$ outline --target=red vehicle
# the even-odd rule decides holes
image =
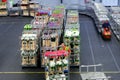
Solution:
[[[105,28],[103,28],[102,33],[102,37],[105,39],[111,39],[111,30],[107,27]]]
[[[2,2],[7,2],[7,0],[2,0]]]

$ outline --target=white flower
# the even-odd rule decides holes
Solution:
[[[72,33],[69,29],[65,31],[65,36],[71,36],[72,34]]]
[[[66,80],[66,79],[64,74],[61,75],[62,78],[59,80]]]
[[[54,61],[50,61],[50,67],[55,67],[55,62]]]
[[[56,64],[58,65],[62,65],[62,62],[61,61],[57,61]]]
[[[63,60],[63,64],[66,64],[64,65],[68,64],[68,60],[64,59]]]
[[[79,31],[75,30],[74,32],[73,30],[73,36],[79,36]]]
[[[49,77],[47,77],[46,80],[49,80]]]

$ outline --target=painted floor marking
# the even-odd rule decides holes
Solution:
[[[85,28],[87,33],[89,44],[90,49],[92,57],[93,63],[95,66],[95,59],[93,50],[90,39],[88,31],[86,27]]]
[[[0,72],[0,74],[45,74],[47,72]],[[110,74],[120,74],[120,71],[103,71],[103,73]],[[80,72],[70,72],[70,74],[80,74]],[[81,72],[84,73],[88,73],[86,72]]]
[[[108,44],[107,46],[112,56],[116,66],[119,72],[120,70],[120,68],[115,58],[115,56],[114,56],[112,51],[110,47],[109,46]]]

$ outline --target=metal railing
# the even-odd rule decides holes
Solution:
[[[80,73],[82,77],[82,78],[86,78],[86,80],[111,80],[111,77],[109,76],[107,76],[104,74],[102,66],[104,65],[101,64],[98,64],[94,65],[81,65],[80,68]],[[81,71],[83,70],[81,69],[86,68],[86,72]],[[99,71],[96,69],[100,67],[101,69]],[[93,71],[90,71],[90,68],[93,68]],[[90,74],[94,74],[91,76]],[[98,75],[95,74],[100,74]],[[88,73],[89,73],[90,73],[89,75]],[[82,76],[82,74],[83,74],[83,75]],[[84,77],[84,75],[85,75],[85,76]],[[95,75],[97,76],[94,76]],[[88,76],[89,76],[89,77],[88,78]]]

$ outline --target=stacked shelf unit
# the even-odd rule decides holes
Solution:
[[[36,14],[35,14],[34,18],[31,22],[32,25],[37,27],[38,26],[42,29],[40,30],[44,30],[44,29],[47,25],[49,18],[49,13],[48,15],[49,11],[45,10],[37,10]]]
[[[20,14],[20,8],[18,7],[11,7],[13,8],[9,9],[9,16],[19,16]]]
[[[21,0],[20,6],[21,12],[21,16],[29,16],[29,0]]]
[[[58,50],[56,51],[48,51],[44,54],[45,58],[45,67],[46,65],[45,69],[46,73],[45,74],[46,80],[69,80],[69,64],[68,60],[69,62],[69,57],[67,51],[63,50]]]
[[[8,16],[8,11],[7,6],[7,2],[0,2],[0,16]]]
[[[60,8],[55,8],[52,12],[52,14],[49,19],[47,26],[47,28],[46,26],[42,33],[41,44],[41,66],[44,67],[45,67],[45,76],[46,80],[59,80],[57,79],[64,80],[69,80],[69,55],[67,51],[63,50],[58,50],[60,49],[60,45],[59,47],[61,39],[62,35],[61,37],[63,31],[63,27],[64,11]]]
[[[40,39],[39,38],[40,51],[41,55],[39,56],[41,60],[40,61],[41,66],[45,65],[43,64],[44,60],[44,58],[42,54],[42,49],[44,49],[41,44],[45,43],[44,42],[44,40],[43,42],[41,38],[45,35],[43,35],[45,31],[45,29],[47,26],[49,18],[49,11],[42,9],[40,10],[38,10],[34,18],[31,22],[31,24],[37,27],[38,25],[40,27],[41,31],[41,36],[39,37]]]
[[[55,30],[57,29],[53,30],[55,29],[45,29],[42,34],[42,41],[41,39],[42,43],[41,47],[42,45],[41,52],[41,66],[44,67],[45,67],[45,63],[44,60],[45,62],[44,58],[45,60],[44,55],[45,52],[50,50],[55,51],[57,50],[57,46],[59,45],[60,35],[61,37],[61,31],[59,30]]]
[[[76,67],[80,65],[80,29],[79,18],[78,11],[76,10],[68,10],[67,15],[67,19],[65,28],[64,33],[64,39],[63,39],[66,46],[69,46],[71,49],[70,62],[70,66],[76,66]]]
[[[59,44],[61,36],[63,29],[63,16],[58,16],[63,14],[61,13],[57,14],[59,13],[54,13],[58,10],[53,10],[53,12],[48,21],[48,23],[42,33],[41,44],[42,50],[41,48],[41,53],[42,57],[41,55],[42,59],[41,58],[42,62],[41,60],[42,65],[40,66],[44,67],[44,56],[43,56],[45,51],[43,50],[52,50],[50,49],[54,50],[58,50],[55,48],[60,45]]]
[[[38,9],[40,8],[39,3],[32,1],[30,1],[29,4],[29,9],[30,13],[29,11],[30,15],[30,16],[34,17]]]
[[[39,38],[41,30],[38,28],[33,28],[35,27],[30,24],[26,24],[24,27],[24,28],[21,38],[21,59],[22,59],[21,63],[22,67],[37,67],[38,66],[38,62],[40,53],[39,51],[39,47],[38,42],[39,44]]]

